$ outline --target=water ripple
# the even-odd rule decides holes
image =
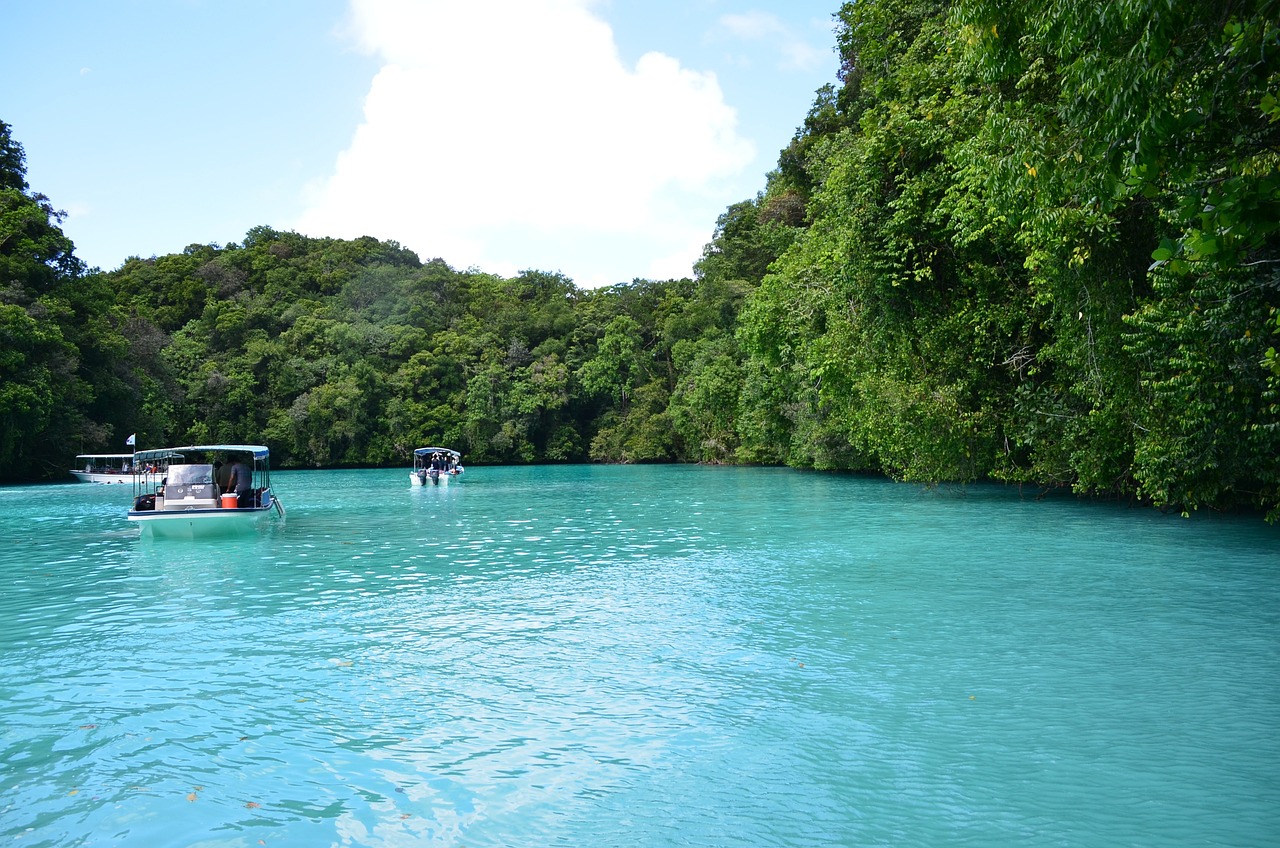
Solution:
[[[142,540],[121,521],[121,492],[79,485],[0,490],[0,647],[8,674],[0,679],[0,834],[22,845],[512,845],[1259,845],[1280,831],[1275,723],[1280,714],[1280,544],[1276,529],[1236,520],[1189,521],[1067,501],[1028,503],[999,488],[930,492],[876,481],[766,469],[576,468],[476,469],[463,485],[409,489],[398,471],[283,473],[276,482],[290,515],[255,536],[207,545]]]

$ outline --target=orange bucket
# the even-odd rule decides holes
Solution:
[[[225,493],[221,495],[221,508],[238,508],[238,493]]]

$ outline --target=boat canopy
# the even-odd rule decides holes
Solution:
[[[131,459],[135,455],[132,453],[125,453],[123,454],[80,454],[76,455],[76,460],[91,459],[110,459],[114,460],[123,459]]]
[[[415,449],[414,454],[419,457],[426,456],[436,453],[448,454],[455,462],[461,459],[461,453],[453,449],[442,447],[423,447]]]
[[[210,444],[208,445],[194,445],[139,451],[133,454],[134,460],[141,461],[161,460],[171,458],[180,457],[190,452],[221,452],[250,453],[255,460],[266,460],[269,456],[269,450],[266,446],[256,445],[224,444]]]

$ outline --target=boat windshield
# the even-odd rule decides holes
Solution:
[[[207,464],[186,464],[182,465],[171,465],[168,469],[167,475],[169,485],[190,485],[211,484],[213,480],[212,466]]]

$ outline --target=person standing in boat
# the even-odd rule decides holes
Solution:
[[[226,484],[222,491],[229,493],[233,492],[238,495],[237,506],[244,507],[249,505],[249,496],[252,489],[251,471],[246,463],[239,457],[229,459]]]

